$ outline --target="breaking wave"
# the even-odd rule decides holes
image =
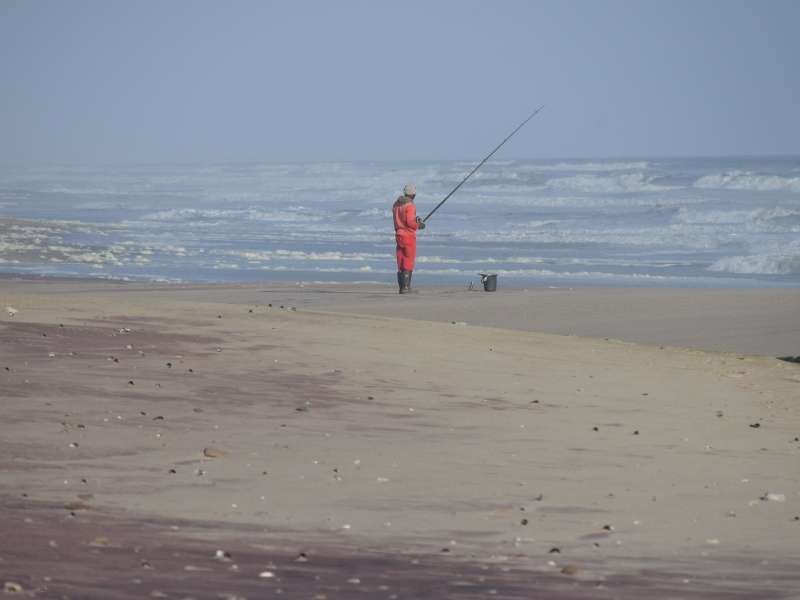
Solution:
[[[640,173],[632,173],[606,176],[590,175],[577,175],[569,177],[550,179],[546,184],[546,188],[563,192],[598,193],[625,193],[648,192],[660,192],[672,189],[672,187],[656,183],[658,178]]]
[[[791,255],[757,254],[755,255],[726,257],[718,260],[708,267],[708,271],[722,272],[738,274],[793,275],[800,274],[800,254]]]
[[[649,163],[645,161],[625,162],[562,162],[554,164],[541,164],[535,163],[532,165],[521,166],[519,170],[542,171],[553,171],[557,172],[566,171],[602,172],[619,171],[645,170],[649,168]]]
[[[371,260],[379,260],[386,259],[387,253],[362,253],[333,251],[315,252],[278,249],[269,251],[231,251],[226,253],[227,255],[240,257],[250,262],[267,262],[279,260],[300,261],[352,261],[361,262]]]
[[[203,222],[214,222],[224,220],[236,221],[241,220],[277,222],[321,221],[326,218],[324,214],[316,214],[300,206],[292,210],[275,210],[253,209],[240,210],[226,209],[201,209],[187,208],[173,209],[146,214],[141,217],[141,221],[156,222],[167,222],[171,223],[178,222],[192,223]]]
[[[800,177],[786,177],[774,175],[761,175],[748,171],[735,170],[722,173],[703,176],[696,181],[694,187],[704,189],[724,189],[758,191],[779,191],[800,192]]]
[[[749,210],[704,210],[682,207],[677,214],[677,220],[681,223],[689,225],[724,226],[739,226],[744,230],[771,232],[800,232],[800,210],[780,207],[764,208]]]

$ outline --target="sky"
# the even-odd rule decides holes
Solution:
[[[109,164],[180,162],[395,160],[480,159],[539,104],[546,106],[497,156],[506,158],[650,157],[724,155],[800,155],[800,2],[793,0],[713,0],[399,1],[87,0],[0,0],[0,162]]]

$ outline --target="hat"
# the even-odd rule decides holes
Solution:
[[[415,196],[416,194],[416,187],[413,183],[409,183],[404,186],[403,191],[404,195],[407,196]]]

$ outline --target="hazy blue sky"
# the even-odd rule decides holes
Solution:
[[[503,157],[558,157],[747,154],[800,154],[800,1],[680,1],[372,1],[79,1],[0,0],[0,161],[115,162],[297,160],[472,159],[481,157],[540,102],[547,108],[501,151]]]

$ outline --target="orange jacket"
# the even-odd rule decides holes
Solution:
[[[400,196],[393,205],[393,212],[394,226],[396,234],[405,236],[407,235],[416,236],[416,232],[419,226],[416,220],[416,210],[414,202],[409,198],[405,196]]]

